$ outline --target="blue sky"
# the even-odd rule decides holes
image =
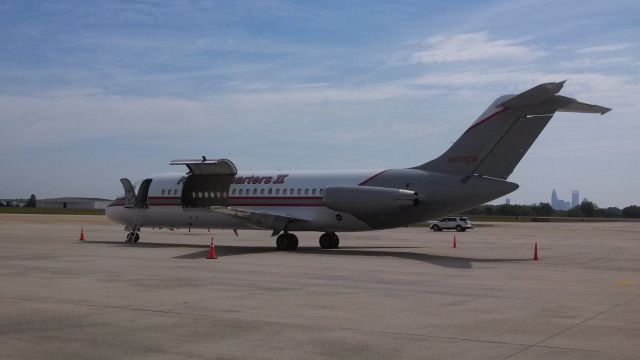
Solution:
[[[364,1],[247,1],[209,2],[205,1],[39,2],[7,1],[0,3],[0,163],[0,197],[100,196],[109,198],[120,192],[119,177],[137,178],[173,170],[167,163],[174,158],[228,157],[241,169],[329,169],[409,167],[423,163],[443,152],[498,95],[523,91],[542,82],[568,80],[562,94],[615,109],[606,115],[557,114],[509,179],[522,185],[511,197],[516,204],[549,200],[553,188],[567,201],[573,188],[602,207],[640,204],[640,170],[636,163],[640,130],[640,7],[636,1],[526,1],[499,2],[429,1],[368,2]]]

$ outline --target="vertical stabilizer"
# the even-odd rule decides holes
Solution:
[[[557,111],[596,113],[603,114],[611,110],[602,106],[586,104],[565,96],[557,95],[564,85],[563,82],[541,84],[520,94],[502,96],[495,100],[479,118],[473,123],[447,151],[439,157],[415,168],[423,170],[463,176],[480,175],[502,179],[506,179],[511,173]]]

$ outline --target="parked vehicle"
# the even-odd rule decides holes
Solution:
[[[431,225],[431,229],[434,231],[451,230],[455,230],[459,232],[463,232],[469,229],[473,229],[473,226],[470,220],[466,217],[461,217],[450,217],[444,218],[436,222]]]

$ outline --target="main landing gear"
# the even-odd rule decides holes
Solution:
[[[132,232],[129,232],[126,237],[125,243],[136,243],[139,241],[140,237],[139,233],[137,232]]]
[[[291,233],[283,233],[277,237],[276,244],[278,250],[294,250],[298,248],[299,242],[297,236]],[[339,246],[339,237],[335,233],[331,232],[327,232],[320,236],[319,242],[321,249],[337,249]]]
[[[293,250],[297,249],[298,245],[298,239],[296,235],[289,233],[283,233],[277,237],[276,244],[278,250]]]
[[[324,249],[337,249],[339,246],[339,238],[335,233],[331,232],[327,232],[320,236],[319,241],[320,247]]]

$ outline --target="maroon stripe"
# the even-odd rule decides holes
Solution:
[[[382,174],[383,173],[388,171],[389,170],[384,170],[380,172],[371,176],[364,181],[359,184],[358,185],[358,186],[362,186],[376,177]]]
[[[499,114],[509,109],[506,107],[504,107],[504,108],[490,115],[474,124],[465,131],[465,134],[478,126],[493,118]]]
[[[322,200],[322,197],[278,197],[270,196],[266,195],[268,196],[251,197],[235,196],[230,196],[229,199],[232,200],[263,200],[261,199],[268,200]]]
[[[156,196],[149,196],[148,198],[149,200],[154,199],[162,199],[169,200],[178,199],[178,200],[182,198],[178,197],[174,197]]]
[[[230,206],[240,206],[247,207],[245,206],[264,207],[283,207],[287,206],[296,207],[324,207],[324,204],[287,204],[283,203],[279,204],[274,203],[268,204],[270,203],[254,204],[251,203],[247,204],[243,203],[241,204],[230,204]]]

